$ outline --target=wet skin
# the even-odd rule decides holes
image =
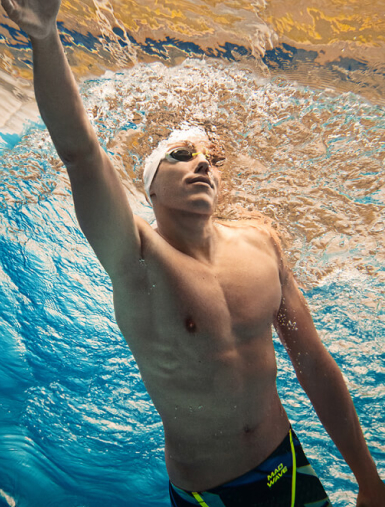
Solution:
[[[137,361],[146,387],[163,421],[166,441],[166,463],[171,482],[182,488],[192,490],[208,489],[238,476],[259,464],[278,446],[288,432],[289,423],[276,391],[276,364],[272,338],[272,326],[280,308],[282,295],[280,278],[279,257],[270,232],[260,227],[238,227],[214,226],[209,218],[214,211],[220,175],[202,156],[188,163],[162,164],[155,179],[153,200],[158,222],[157,232],[140,219],[136,218],[141,240],[141,256],[134,270],[113,279],[115,308],[117,321]],[[183,241],[175,231],[174,223],[176,214],[182,215],[185,228],[200,229],[201,249],[189,251],[189,235]],[[209,176],[210,184],[203,182]]]

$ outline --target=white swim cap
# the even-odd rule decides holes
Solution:
[[[171,146],[181,141],[198,141],[196,140],[208,141],[207,135],[203,128],[199,127],[181,127],[180,129],[174,130],[168,138],[160,142],[156,149],[146,158],[144,167],[143,176],[144,186],[146,193],[151,201],[150,192],[150,186],[155,176],[160,163]]]

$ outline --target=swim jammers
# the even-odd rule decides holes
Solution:
[[[267,459],[254,469],[236,479],[215,488],[202,492],[189,492],[176,487],[170,482],[169,488],[172,507],[190,507],[194,506],[207,507],[331,507],[330,501],[321,483],[306,457],[300,443],[292,428],[289,433],[278,448]]]

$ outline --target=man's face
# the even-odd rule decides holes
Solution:
[[[164,157],[160,164],[150,190],[152,201],[155,207],[160,204],[169,208],[205,214],[212,214],[216,206],[221,177],[218,165],[223,159],[214,145],[208,141],[198,140],[194,141],[183,141],[173,144],[167,151],[168,155]],[[193,155],[191,159],[186,161],[173,159],[172,152],[178,149],[190,151]]]

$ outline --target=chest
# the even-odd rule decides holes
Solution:
[[[223,336],[230,333],[244,337],[254,336],[271,325],[280,305],[281,299],[281,287],[276,259],[267,253],[249,245],[237,245],[223,250],[217,257],[215,262],[211,267],[178,252],[173,252],[163,256],[159,255],[149,261],[148,271],[149,289],[148,297],[151,301],[151,314],[157,316],[158,321],[165,321],[169,324],[183,325],[186,330],[192,332],[205,332],[211,335],[219,334]]]

